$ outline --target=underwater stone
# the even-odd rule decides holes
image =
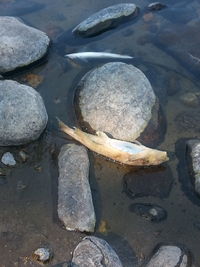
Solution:
[[[87,122],[95,130],[107,132],[117,139],[128,141],[134,141],[145,129],[152,116],[152,110],[156,101],[155,95],[150,83],[142,71],[135,67],[121,62],[111,62],[113,63],[108,63],[89,72],[83,77],[78,86],[79,97],[78,99],[81,116],[84,122]]]
[[[89,173],[89,161],[87,151],[85,147],[74,144],[67,144],[62,147],[58,159],[59,170],[58,187],[58,215],[60,219],[64,224],[67,230],[78,230],[82,232],[93,232],[94,230],[96,220],[95,215],[92,199],[91,191],[88,179]]]
[[[157,205],[150,204],[144,203],[135,203],[130,205],[130,211],[131,211],[144,218],[150,221],[155,222],[159,222],[167,218],[167,212],[161,207]]]
[[[122,264],[119,258],[116,253],[105,240],[92,236],[88,237],[85,237],[78,245],[75,249],[73,253],[72,263],[71,266],[74,267],[86,267],[90,266],[99,267],[122,267]]]
[[[158,166],[149,168],[137,168],[130,172],[125,175],[123,180],[124,186],[124,190],[128,196],[134,199],[140,197],[151,196],[155,197],[164,198],[168,197],[169,194],[172,187],[173,181],[173,176],[171,171],[168,165],[165,166],[167,167],[162,166]]]
[[[166,5],[159,2],[153,2],[155,3],[151,3],[148,5],[148,9],[152,11],[158,11],[167,7]]]
[[[77,33],[82,36],[87,37],[98,34],[99,33],[103,31],[107,30],[116,26],[124,20],[128,19],[137,15],[138,11],[138,9],[135,4],[129,3],[123,3],[121,4],[117,4],[103,9],[96,13],[95,13],[75,27],[73,30],[74,33]]]
[[[188,262],[189,262],[187,254],[180,248],[176,246],[170,245],[162,245],[164,246],[160,246],[157,251],[153,256],[149,262],[146,266],[147,267],[179,267],[177,266],[184,267],[189,267]]]
[[[192,183],[194,186],[195,191],[200,195],[200,140],[196,139],[192,140],[187,141],[187,146],[189,155],[190,167],[191,170],[193,175],[193,179]]]
[[[38,249],[34,251],[33,255],[36,260],[40,262],[44,263],[48,261],[52,258],[52,253],[50,249],[48,248],[38,248]]]
[[[9,152],[5,152],[7,153],[4,153],[1,159],[1,162],[5,165],[11,166],[15,166],[16,164],[16,162],[13,155]]]
[[[22,67],[30,64],[38,60],[43,57],[47,50],[50,41],[47,35],[43,32],[34,28],[30,27],[26,25],[20,20],[14,17],[2,16],[0,19],[0,73],[3,73],[14,70],[19,67]]]
[[[25,144],[32,141],[37,139],[41,134],[45,128],[48,120],[47,114],[42,98],[37,91],[36,91],[31,87],[21,84],[15,81],[8,80],[0,81],[0,122],[1,120],[0,129],[0,145],[3,146],[18,145]]]

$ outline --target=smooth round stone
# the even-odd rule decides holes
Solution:
[[[155,104],[156,98],[150,83],[142,71],[135,67],[121,62],[113,62],[94,69],[85,75],[80,82],[79,87],[79,97],[78,101],[82,120],[89,124],[93,130],[103,131],[111,134],[114,138],[128,141],[132,141],[139,137],[146,127],[152,116],[152,110]]]
[[[26,144],[27,143],[37,139],[41,134],[45,128],[48,120],[48,116],[43,102],[42,98],[39,93],[29,86],[23,85],[15,81],[8,80],[0,81],[0,122],[1,120],[0,129],[0,146],[5,146]]]
[[[47,50],[50,41],[47,35],[43,32],[32,27],[26,25],[19,19],[14,17],[2,16],[0,19],[0,73],[3,73],[14,70],[19,67],[22,67],[30,64],[38,60],[43,57]]]

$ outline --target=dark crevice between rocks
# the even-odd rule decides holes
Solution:
[[[192,172],[190,168],[189,167],[191,163],[191,161],[189,157],[188,156],[189,151],[187,147],[187,141],[191,140],[191,138],[183,138],[185,139],[181,139],[176,142],[175,147],[176,155],[179,161],[179,162],[177,166],[177,170],[181,187],[186,196],[189,198],[192,203],[198,206],[200,206],[200,197],[196,192],[193,185],[194,177]]]

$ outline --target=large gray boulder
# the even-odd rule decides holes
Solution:
[[[111,62],[92,70],[83,77],[79,85],[79,95],[78,99],[81,116],[85,122],[86,122],[95,130],[107,132],[115,138],[128,141],[132,141],[139,137],[150,121],[152,114],[152,110],[155,104],[156,98],[150,83],[142,71],[132,65],[130,65],[120,62]]]
[[[0,142],[0,146],[5,146],[26,144],[27,143],[37,139],[41,134],[45,128],[48,120],[47,114],[42,98],[37,91],[36,91],[31,87],[21,84],[15,81],[7,80],[0,80]]]
[[[170,245],[161,246],[153,256],[149,262],[146,266],[147,267],[187,267],[192,266],[189,264],[190,260],[188,259],[188,255],[180,248],[176,246]]]
[[[198,139],[192,139],[188,141],[187,140],[188,156],[190,164],[190,170],[192,174],[193,178],[192,184],[194,185],[194,189],[196,192],[196,193],[200,195],[200,140]]]
[[[96,220],[95,215],[90,187],[88,179],[89,173],[89,161],[87,151],[85,147],[79,145],[73,144],[68,144],[63,146],[60,152],[58,160],[59,169],[58,188],[58,215],[60,219],[64,224],[67,230],[78,230],[82,232],[93,232],[94,230]]]
[[[138,12],[138,9],[135,4],[131,3],[120,3],[122,4],[117,4],[103,9],[95,13],[75,27],[72,32],[77,33],[82,36],[87,37],[98,34],[99,33],[108,29],[116,26],[121,22],[125,20],[135,16]]]
[[[73,253],[72,263],[71,266],[74,267],[87,267],[91,266],[96,267],[122,267],[121,261],[120,260],[116,253],[105,240],[92,236],[88,237],[85,237],[78,245],[75,249]]]
[[[41,31],[26,25],[20,20],[14,17],[2,16],[0,19],[0,73],[4,73],[16,69],[16,68],[25,66],[38,60],[43,57],[47,50],[50,41],[48,37],[45,33]]]

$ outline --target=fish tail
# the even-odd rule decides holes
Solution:
[[[75,134],[75,130],[69,127],[65,124],[57,117],[56,118],[58,122],[59,127],[61,131],[73,137],[76,137],[74,136]]]

